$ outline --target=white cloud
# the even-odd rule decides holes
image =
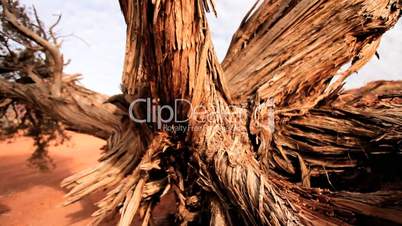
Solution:
[[[119,86],[122,72],[125,42],[125,24],[119,8],[118,1],[110,1],[88,0],[81,1],[41,0],[22,0],[21,2],[29,6],[35,5],[41,17],[47,25],[51,24],[56,18],[55,14],[62,14],[62,20],[59,26],[58,35],[65,35],[62,47],[62,51],[66,59],[71,59],[71,63],[66,68],[67,73],[83,73],[83,78],[82,83],[87,87],[106,94],[115,94],[119,92]]]
[[[83,84],[87,87],[106,94],[114,94],[119,92],[124,53],[125,37],[125,24],[117,0],[85,0],[81,1],[77,0],[22,0],[21,2],[28,5],[35,5],[46,24],[51,24],[56,18],[54,14],[62,14],[63,18],[59,28],[59,34],[66,35],[73,34],[81,38],[84,42],[73,36],[66,37],[62,49],[66,59],[72,59],[71,64],[66,68],[67,72],[84,74]],[[360,71],[358,75],[353,75],[349,80],[347,86],[352,87],[360,86],[371,80],[388,79],[402,79],[402,66],[401,62],[402,56],[402,21],[394,29],[385,35],[379,51],[382,60],[374,59]],[[217,0],[218,19],[209,14],[209,22],[212,30],[213,40],[219,58],[223,59],[233,34],[239,25],[241,20],[255,1],[251,0],[234,1],[228,0]]]
[[[382,41],[378,50],[380,56],[380,60],[375,57],[356,74],[353,75],[348,79],[346,88],[353,88],[361,86],[371,81],[378,80],[402,80],[402,21],[400,20],[396,26],[385,34],[382,38]]]
[[[232,1],[230,0],[220,0],[215,3],[217,8],[218,16],[216,17],[212,14],[208,14],[208,20],[210,27],[212,31],[213,40],[217,54],[219,59],[223,59],[225,55],[233,34],[239,26],[242,19],[251,8],[255,1],[253,0]]]

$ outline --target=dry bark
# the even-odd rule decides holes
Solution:
[[[103,103],[107,100],[107,96],[89,90],[75,83],[79,80],[79,75],[62,73],[65,63],[63,57],[59,50],[60,44],[53,31],[59,20],[47,30],[39,19],[35,10],[36,22],[31,21],[24,9],[15,2],[2,1],[2,6],[8,6],[8,9],[3,7],[1,22],[1,49],[2,53],[0,67],[1,75],[0,79],[1,101],[6,104],[1,109],[14,102],[26,105],[30,108],[44,112],[53,118],[64,123],[69,129],[106,139],[120,126],[118,109],[113,105]]]
[[[0,92],[33,103],[56,118],[87,133],[101,132],[101,138],[110,135],[99,165],[66,179],[62,185],[71,189],[66,204],[74,202],[86,195],[99,189],[110,189],[108,194],[99,204],[99,209],[94,215],[94,225],[120,212],[119,226],[130,225],[138,215],[146,225],[151,223],[152,207],[170,190],[177,198],[177,223],[184,224],[194,223],[202,224],[210,221],[211,225],[310,225],[363,224],[370,220],[382,219],[378,223],[402,223],[400,176],[384,164],[399,165],[401,158],[402,118],[402,83],[382,81],[369,84],[358,90],[342,91],[344,79],[363,65],[374,55],[382,34],[394,25],[399,18],[402,6],[401,1],[345,1],[293,0],[263,1],[250,11],[235,34],[225,60],[220,65],[215,54],[205,16],[207,11],[215,11],[213,1],[202,0],[152,1],[119,0],[127,26],[127,37],[122,94],[108,99],[120,109],[111,109],[95,101],[95,95],[88,96],[84,104],[75,100],[84,98],[82,92],[74,92],[76,86],[61,79],[60,92],[46,92],[52,88],[35,89],[43,84],[35,75],[36,84],[23,85],[0,79]],[[149,97],[154,100],[154,104],[173,105],[176,99],[186,99],[194,106],[202,105],[208,114],[190,118],[186,124],[187,131],[163,131],[154,123],[135,123],[127,116],[128,106],[135,99]],[[188,106],[180,105],[179,118],[187,118],[191,112]],[[139,116],[144,116],[146,110],[139,105],[132,111]],[[342,65],[350,61],[352,65],[344,72],[338,72]],[[390,175],[379,180],[361,177],[365,172],[367,177]],[[274,128],[261,123],[273,117]],[[51,81],[57,80],[57,67],[53,67]],[[337,72],[341,77],[331,83]],[[27,34],[21,27],[15,26],[18,31]],[[362,180],[370,182],[365,185],[358,182]],[[35,41],[39,45],[46,47],[43,43]],[[273,106],[264,104],[271,101]]]
[[[327,91],[328,84],[337,73],[341,76],[338,80],[343,81],[347,76],[356,71],[373,56],[383,33],[395,24],[400,15],[399,1],[382,0],[378,1],[341,1],[280,0],[276,1],[264,1],[244,19],[239,29],[234,35],[226,57],[223,62],[225,73],[233,98],[241,102],[253,97],[257,92],[260,98],[273,98],[277,107],[294,108],[300,111],[314,103]],[[353,64],[343,73],[339,72],[340,67],[349,62]]]

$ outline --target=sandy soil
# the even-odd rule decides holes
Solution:
[[[73,134],[71,140],[64,145],[50,148],[50,155],[56,164],[56,168],[49,172],[44,173],[28,166],[27,160],[33,152],[32,139],[23,137],[12,140],[0,142],[0,226],[55,226],[72,225],[76,226],[87,225],[90,221],[89,217],[96,208],[93,204],[99,197],[91,196],[82,201],[66,207],[62,207],[63,197],[66,191],[61,189],[59,185],[62,179],[76,172],[96,164],[97,157],[99,156],[99,150],[105,142],[101,140],[90,136],[78,134]]]
[[[0,226],[81,226],[86,225],[91,221],[90,216],[96,209],[95,202],[101,199],[103,194],[99,193],[88,197],[81,201],[66,207],[62,206],[63,201],[66,191],[59,186],[60,182],[65,178],[73,174],[96,164],[100,152],[100,148],[104,145],[104,141],[90,136],[79,134],[71,133],[71,140],[63,145],[50,148],[49,153],[57,167],[49,172],[40,172],[36,169],[29,166],[27,160],[31,155],[34,149],[32,139],[24,137],[16,138],[12,140],[4,141],[0,141]],[[152,218],[154,225],[170,225],[172,215],[176,209],[174,195],[168,193],[154,209]],[[115,225],[116,220],[110,220],[102,225],[104,226]],[[132,225],[141,225],[138,219]]]

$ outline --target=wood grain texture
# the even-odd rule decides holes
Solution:
[[[375,54],[382,34],[392,27],[401,15],[402,3],[395,0],[278,0],[257,2],[244,19],[234,36],[224,61],[220,65],[214,51],[206,18],[207,11],[216,13],[213,0],[119,0],[127,26],[126,54],[122,80],[122,94],[110,97],[107,102],[114,104],[113,110],[109,112],[109,106],[95,101],[97,95],[89,90],[86,94],[74,83],[62,79],[61,96],[50,92],[48,84],[53,81],[36,70],[28,70],[29,84],[22,84],[9,79],[0,79],[1,94],[28,102],[74,128],[80,128],[83,132],[96,134],[101,130],[101,137],[109,136],[98,165],[68,178],[61,185],[69,189],[66,204],[72,203],[95,191],[105,189],[109,192],[98,204],[99,210],[93,214],[95,226],[108,217],[120,215],[119,226],[130,226],[137,215],[145,224],[152,224],[152,209],[161,197],[172,191],[176,198],[175,224],[248,225],[360,225],[369,222],[402,224],[400,175],[394,169],[400,170],[402,129],[402,86],[400,81],[378,81],[356,90],[344,91],[342,87],[345,79],[358,70]],[[189,106],[180,105],[177,114],[182,118],[189,117],[189,122],[179,124],[188,130],[182,131],[160,129],[153,122],[141,123],[131,121],[127,114],[129,104],[138,98],[152,98],[153,104],[173,106],[177,99],[187,99],[193,106],[202,106],[205,114],[190,117]],[[146,114],[145,106],[136,106],[134,114]],[[16,32],[24,37],[28,34],[20,27],[13,25]],[[339,69],[349,61],[351,66],[340,74]],[[162,125],[180,125],[173,120]],[[54,69],[45,75],[55,78]],[[263,124],[270,120],[273,124]]]

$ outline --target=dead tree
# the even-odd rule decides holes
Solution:
[[[64,61],[59,49],[59,42],[54,31],[60,20],[60,16],[53,25],[46,29],[34,9],[30,17],[26,10],[16,2],[8,2],[11,11],[2,9],[0,20],[1,24],[0,37],[0,71],[1,77],[0,110],[1,130],[0,137],[4,138],[21,130],[27,135],[34,138],[36,149],[29,162],[41,169],[46,169],[51,165],[51,160],[47,154],[47,148],[50,141],[62,142],[69,137],[64,132],[65,126],[69,129],[91,134],[106,139],[112,131],[111,125],[107,122],[115,119],[108,114],[111,109],[106,110],[102,103],[107,97],[73,84],[80,75],[69,75],[63,74]],[[88,113],[84,109],[93,106],[103,105],[95,110],[99,115],[89,118]],[[57,98],[54,94],[59,90],[59,83],[63,83],[63,92],[72,94]],[[56,100],[60,102],[57,107],[53,104]],[[75,118],[73,123],[68,123],[72,118]]]
[[[290,0],[258,1],[245,17],[233,38],[225,59],[220,63],[215,55],[205,14],[210,11],[216,14],[213,1],[193,0],[137,1],[119,0],[127,26],[126,52],[122,83],[122,93],[105,100],[102,96],[77,85],[73,76],[63,74],[63,60],[57,41],[43,35],[41,30],[20,20],[21,10],[12,3],[2,0],[4,23],[26,39],[16,41],[27,50],[42,53],[46,60],[46,77],[37,67],[24,64],[13,70],[30,78],[32,82],[25,84],[1,77],[0,90],[2,96],[28,104],[65,124],[68,128],[107,139],[107,144],[97,166],[66,179],[61,185],[70,189],[66,204],[77,201],[86,195],[101,189],[110,191],[98,205],[100,209],[93,214],[95,225],[110,216],[120,215],[119,226],[130,225],[135,217],[141,218],[145,226],[152,221],[153,207],[169,190],[177,195],[177,224],[246,225],[311,225],[364,224],[368,222],[387,224],[402,224],[402,188],[400,184],[402,123],[402,82],[377,81],[357,90],[343,91],[342,86],[347,77],[361,68],[375,53],[382,35],[396,23],[401,14],[402,2],[397,0],[329,0]],[[174,105],[176,99],[185,99],[193,106],[202,106],[204,114],[190,115],[191,110],[187,104],[178,104],[177,117],[189,120],[181,124],[165,120],[162,126],[181,125],[188,130],[164,130],[155,123],[139,123],[129,119],[131,114],[146,118],[146,106],[138,105],[129,108],[130,103],[141,98],[151,98],[153,105]],[[341,67],[349,62],[351,67],[340,73]]]

